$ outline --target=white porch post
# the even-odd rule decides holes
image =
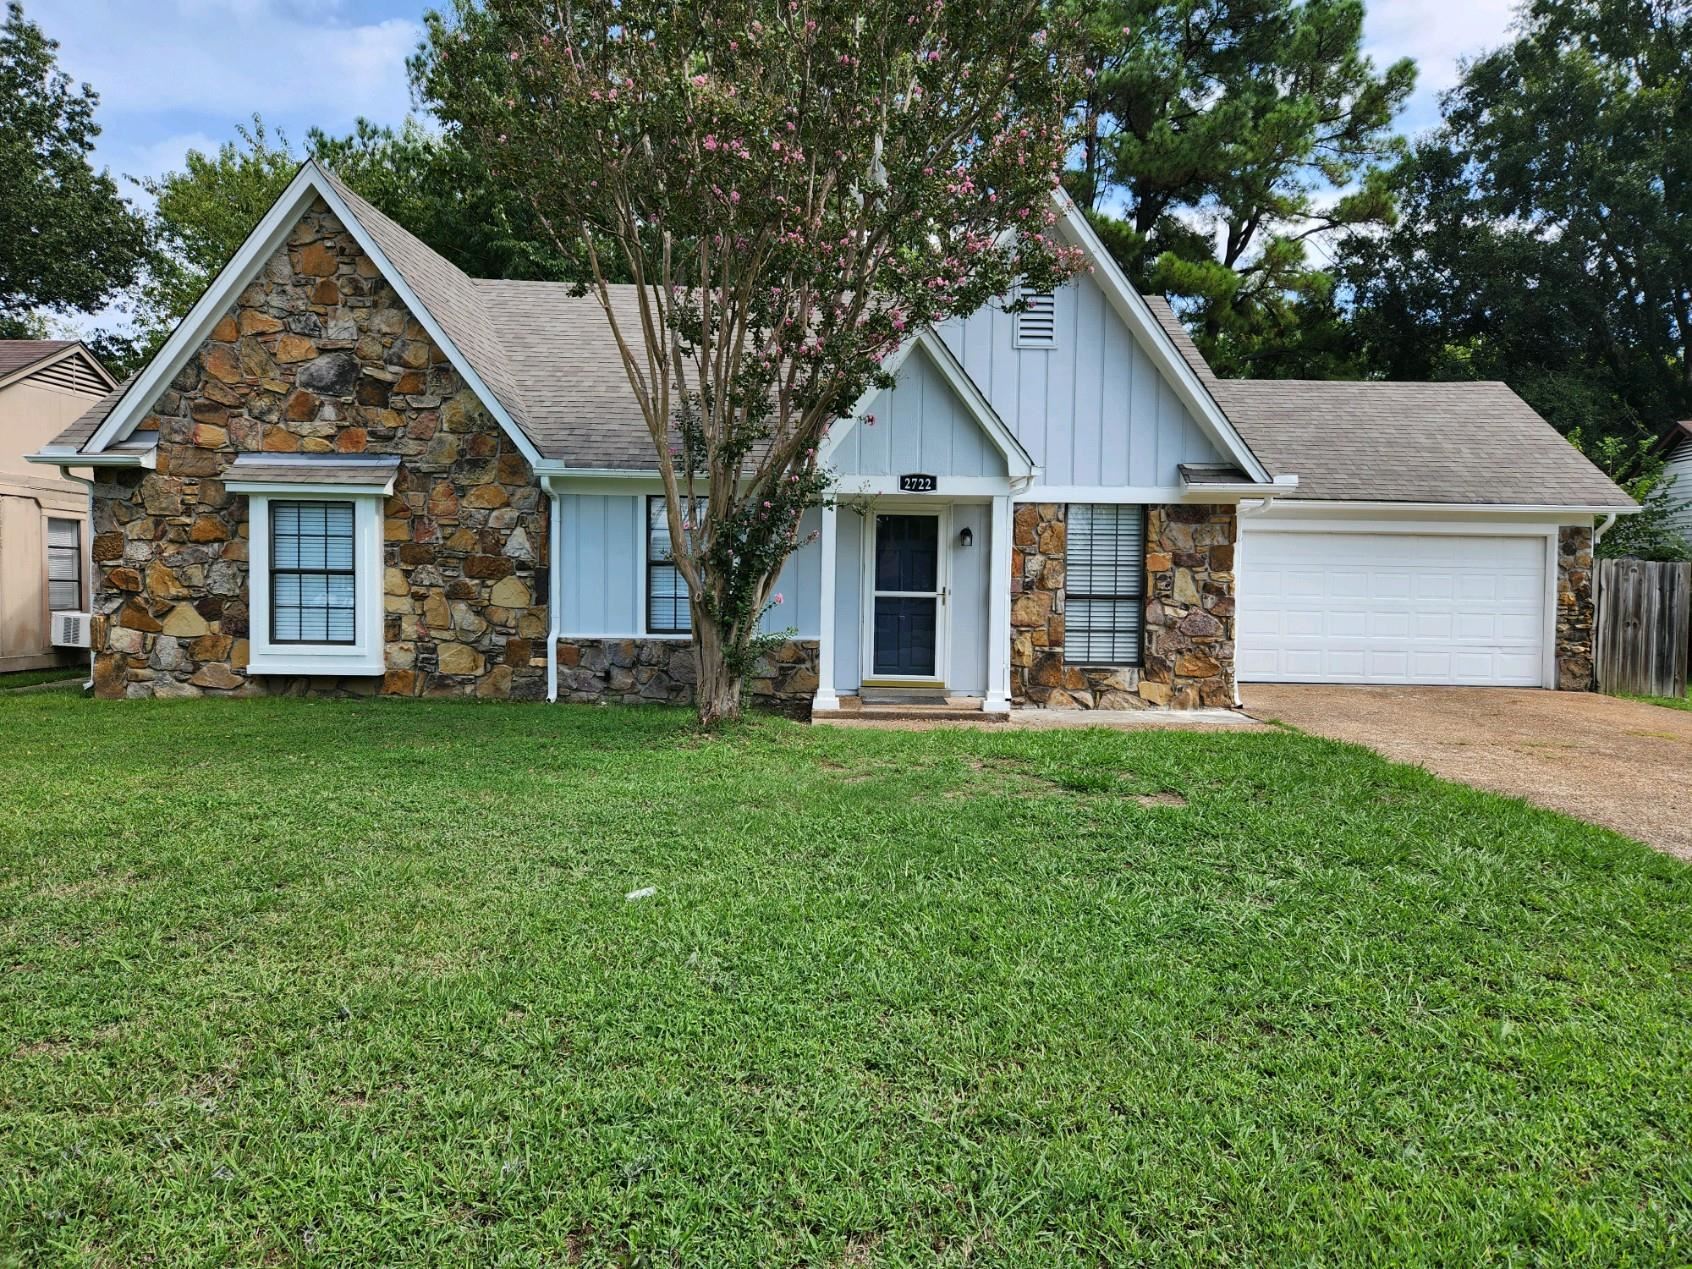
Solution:
[[[1009,495],[993,496],[991,507],[987,664],[987,689],[983,709],[987,712],[1004,712],[1010,709],[1010,624],[1011,502]]]
[[[834,689],[836,568],[837,552],[837,507],[831,502],[821,509],[818,663],[818,686],[813,698],[813,712],[839,711],[839,699]]]

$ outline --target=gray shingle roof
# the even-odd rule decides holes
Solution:
[[[1149,305],[1190,365],[1199,373],[1249,447],[1272,473],[1299,476],[1295,499],[1538,506],[1631,507],[1632,500],[1502,382],[1416,382],[1217,379],[1165,299],[1154,296]]]
[[[115,407],[124,394],[132,380],[128,380],[99,399],[51,441],[48,447],[81,449]]]
[[[76,343],[74,340],[0,340],[0,377],[6,376],[51,356]]]
[[[226,471],[226,481],[246,481],[285,484],[366,486],[389,484],[397,474],[401,460],[396,456],[369,456],[353,457],[339,456],[311,457],[287,462],[272,454],[242,453]]]

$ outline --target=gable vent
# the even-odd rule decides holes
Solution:
[[[1020,348],[1051,348],[1056,346],[1055,313],[1055,296],[1051,291],[1041,292],[1025,292],[1021,298],[1026,302],[1026,309],[1015,315],[1015,345]]]
[[[71,356],[44,368],[27,378],[31,382],[67,391],[86,394],[104,395],[107,387],[80,356]]]

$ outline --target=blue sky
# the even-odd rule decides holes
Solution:
[[[403,60],[419,41],[426,0],[24,0],[26,13],[61,43],[61,63],[73,77],[92,83],[103,99],[98,118],[104,130],[96,158],[118,174],[155,175],[177,166],[189,147],[210,148],[233,135],[234,126],[257,112],[297,143],[312,123],[340,132],[362,114],[383,123],[399,123],[410,107]],[[1437,120],[1436,93],[1455,81],[1457,61],[1500,43],[1514,7],[1510,0],[1375,0],[1369,6],[1367,40],[1378,63],[1409,54],[1421,65],[1421,86],[1402,124],[1413,132]]]

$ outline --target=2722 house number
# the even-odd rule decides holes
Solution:
[[[899,488],[901,492],[932,492],[937,490],[938,480],[936,476],[929,474],[902,474],[899,478]]]

